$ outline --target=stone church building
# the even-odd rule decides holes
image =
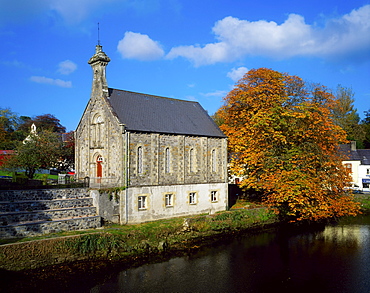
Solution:
[[[91,187],[127,187],[120,194],[117,203],[112,212],[116,217],[115,221],[122,224],[135,223],[179,216],[221,211],[227,209],[227,139],[207,113],[197,102],[180,100],[109,88],[106,79],[106,67],[111,60],[102,50],[101,46],[97,44],[95,53],[88,62],[93,69],[93,80],[91,97],[76,130],[76,178],[89,178]],[[98,210],[100,214],[104,214],[104,206],[99,206]]]

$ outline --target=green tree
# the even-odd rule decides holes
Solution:
[[[351,88],[346,88],[340,85],[338,85],[336,93],[336,103],[332,110],[334,122],[347,132],[347,140],[353,140],[357,141],[357,145],[361,147],[364,137],[364,133],[363,128],[360,124],[360,119],[359,115],[354,107],[354,94]]]
[[[21,121],[17,114],[13,112],[9,109],[1,109],[0,107],[0,149],[2,149],[11,150],[15,148],[16,144],[16,133]]]
[[[211,117],[215,123],[219,126],[221,126],[222,125],[224,121],[223,120],[220,116],[219,112],[215,112],[217,113],[214,113]]]
[[[361,122],[361,124],[363,128],[365,134],[364,135],[364,139],[363,144],[364,148],[369,149],[370,149],[370,108],[368,111],[364,111],[365,117]]]
[[[63,135],[63,142],[62,155],[58,168],[61,170],[70,170],[74,169],[75,153],[75,144],[74,133],[75,132],[71,131]]]
[[[352,197],[345,193],[344,187],[351,181],[348,173],[342,165],[342,159],[338,152],[338,144],[345,141],[345,132],[332,121],[332,110],[335,105],[335,99],[323,86],[313,85],[308,89],[305,84],[299,77],[293,76],[264,68],[251,70],[237,83],[235,87],[225,98],[225,105],[217,112],[223,120],[221,128],[228,137],[228,143],[230,158],[230,172],[244,178],[241,182],[241,188],[259,190],[269,207],[279,214],[292,220],[317,220],[334,216],[355,215],[359,210],[358,204],[354,202]]]
[[[31,179],[33,178],[37,170],[43,168],[53,168],[58,166],[60,158],[63,154],[63,145],[58,134],[48,131],[44,131],[35,135],[31,135],[29,140],[28,140],[23,143],[19,143],[16,149],[16,154],[6,161],[2,168],[4,169],[16,171],[18,169],[25,169],[26,176]]]
[[[66,128],[62,125],[60,124],[60,120],[55,117],[54,115],[50,114],[42,114],[44,115],[39,115],[34,117],[31,119],[28,117],[24,117],[24,123],[20,126],[20,130],[24,131],[25,132],[29,132],[30,128],[32,124],[35,124],[38,130],[41,131],[48,131],[60,133],[64,133],[66,132]]]

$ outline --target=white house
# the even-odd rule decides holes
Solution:
[[[352,176],[353,188],[361,190],[365,192],[370,192],[370,149],[357,149],[355,140],[350,142],[352,143],[339,146],[341,150],[348,158],[343,163],[350,171]]]

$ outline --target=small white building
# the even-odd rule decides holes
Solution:
[[[361,190],[364,192],[370,192],[370,149],[357,149],[355,140],[349,144],[341,145],[340,147],[341,151],[349,158],[343,162],[344,166],[349,169],[352,175],[352,180],[353,186],[351,188]]]

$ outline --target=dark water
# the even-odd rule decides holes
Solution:
[[[111,292],[299,292],[343,292],[370,293],[370,216],[344,221],[335,225],[329,225],[308,231],[298,229],[282,228],[264,233],[249,235],[236,239],[227,244],[205,249],[192,256],[174,258],[166,262],[148,265],[123,271],[101,284],[92,287],[90,291],[94,293]]]
[[[324,293],[339,292],[370,293],[370,216],[362,216],[354,219],[342,220],[339,224],[316,227],[278,227],[265,232],[244,235],[202,249],[191,255],[173,258],[162,263],[150,264],[127,270],[114,268],[101,270],[95,266],[79,270],[67,267],[70,271],[69,277],[65,277],[65,270],[59,273],[58,268],[53,279],[39,280],[34,277],[27,281],[22,275],[5,276],[0,271],[0,278],[7,278],[5,291],[0,287],[0,292],[90,292],[94,293],[113,292],[256,292],[297,292]]]

